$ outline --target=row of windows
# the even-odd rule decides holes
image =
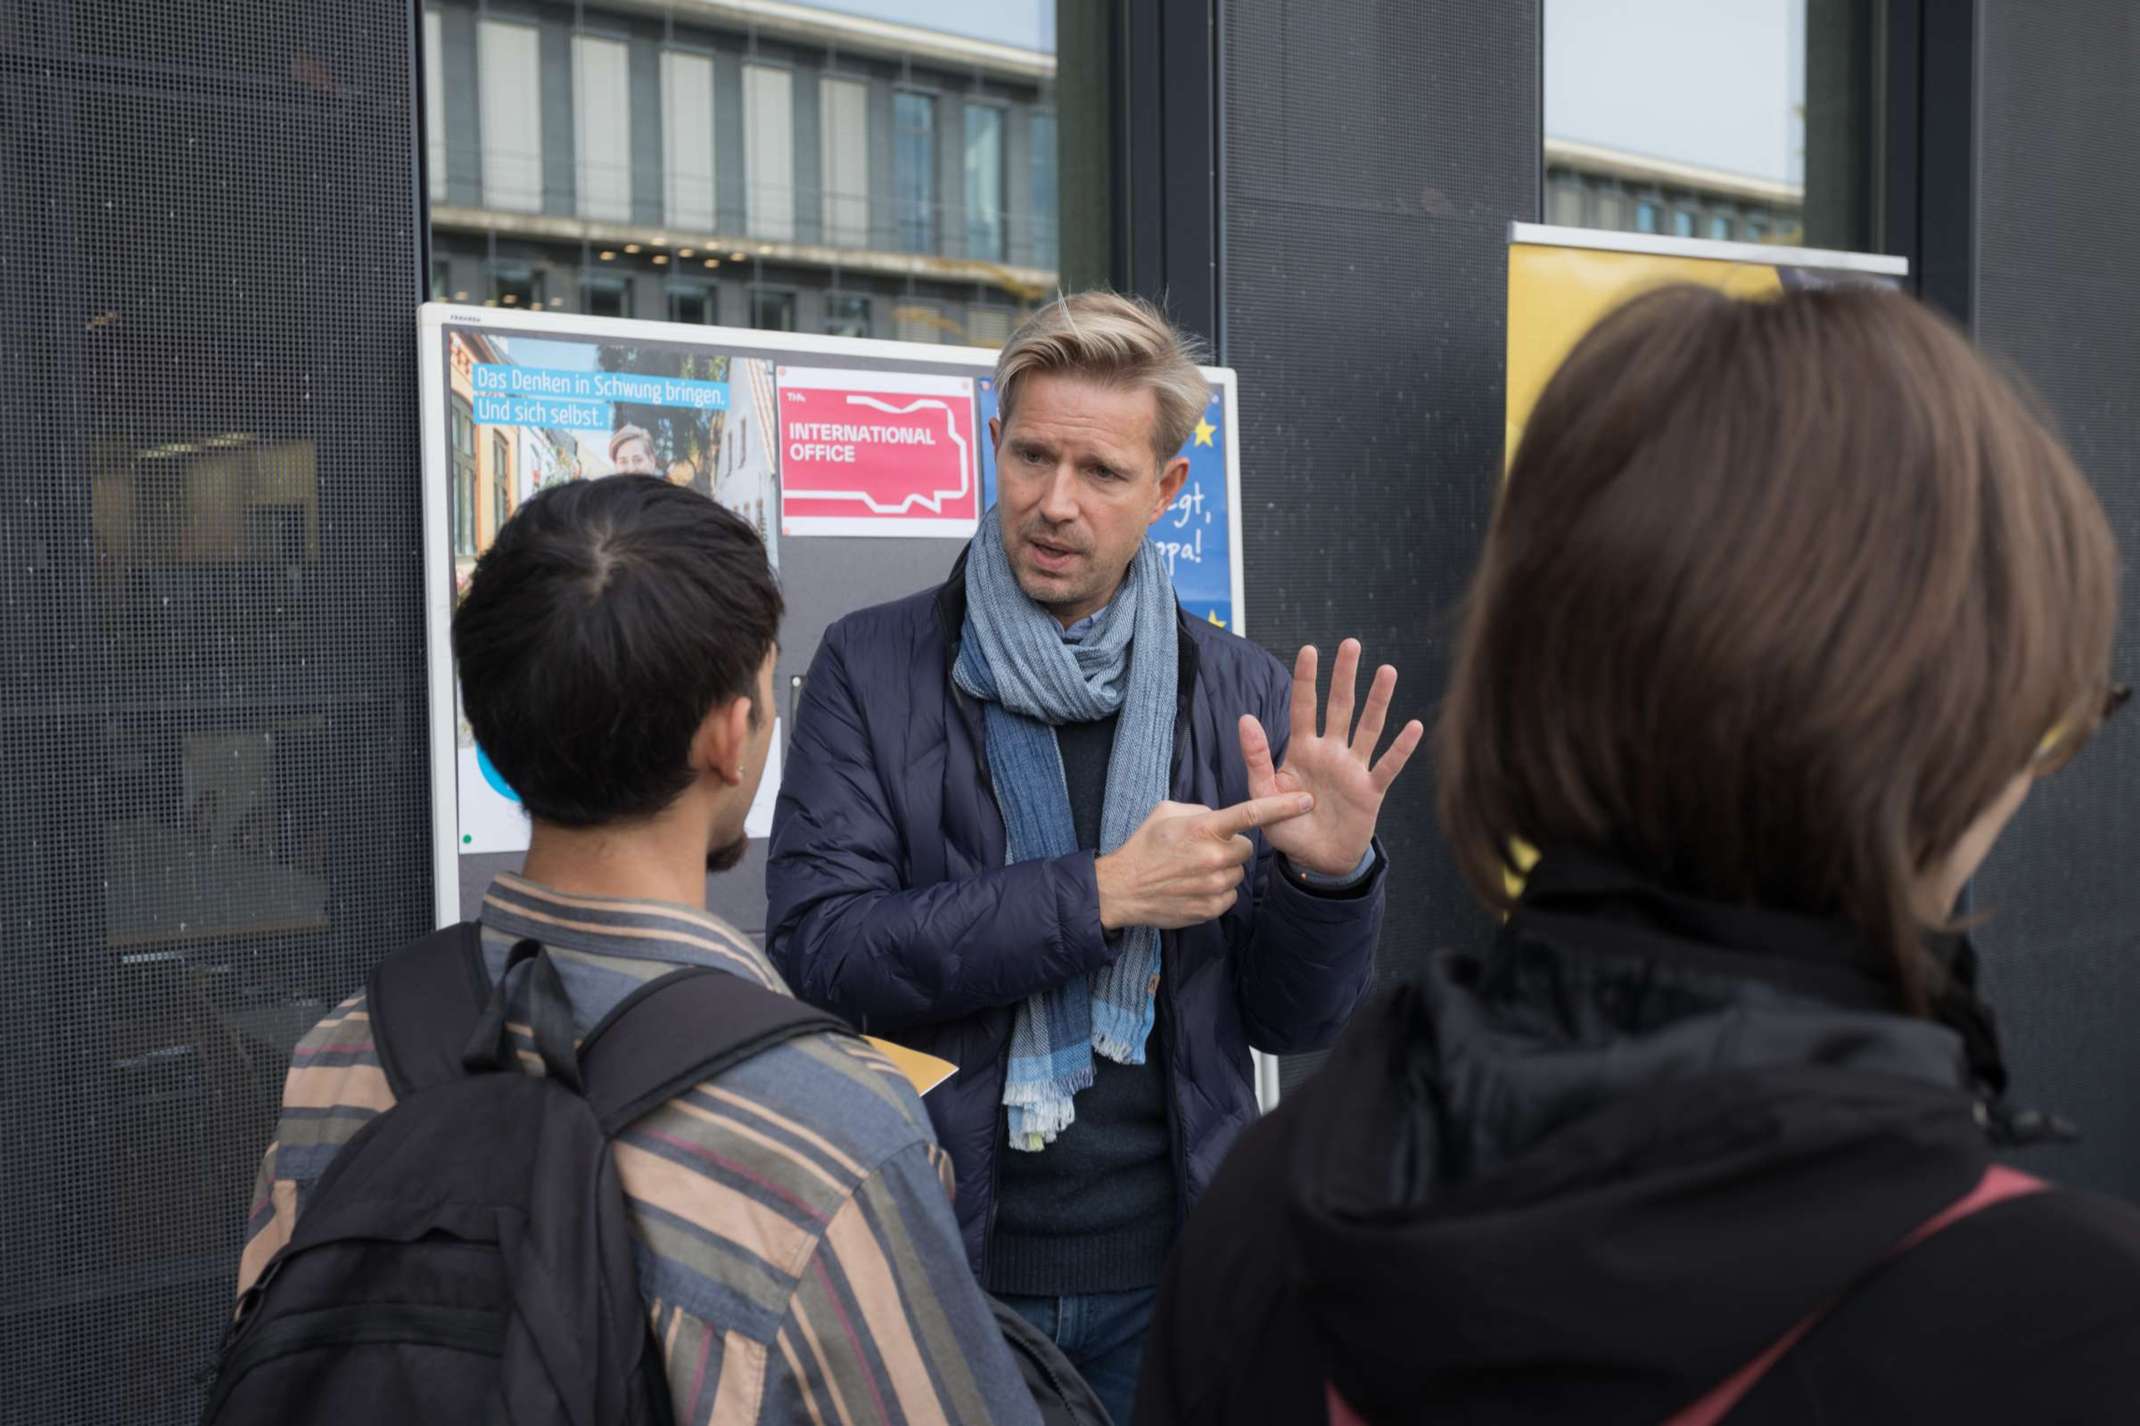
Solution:
[[[939,190],[939,104],[957,101],[962,139],[961,254],[986,260],[1007,261],[1012,218],[1005,106],[906,90],[893,94],[889,213],[879,234],[871,198],[869,85],[864,81],[827,75],[818,79],[821,232],[827,244],[863,248],[889,240],[900,251],[933,254],[946,243]],[[529,24],[483,18],[476,24],[481,203],[497,210],[540,212],[544,196],[539,28]],[[581,217],[622,222],[632,220],[630,53],[624,41],[577,34],[572,39],[576,204]],[[704,53],[664,49],[660,63],[664,222],[688,230],[716,229],[715,62]],[[748,62],[742,66],[745,226],[750,236],[784,242],[798,238],[793,71]],[[1054,114],[1035,110],[1026,128],[1030,154],[1020,257],[1045,268],[1055,265],[1057,134]],[[442,203],[448,195],[441,14],[426,11],[426,93],[431,199]]]
[[[1548,179],[1546,221],[1561,226],[1594,228],[1723,241],[1795,244],[1801,241],[1801,221],[1796,210],[1772,208],[1697,192],[1674,192],[1632,187],[1608,176],[1556,173]]]
[[[935,302],[906,296],[893,297],[832,291],[821,294],[817,330],[826,335],[997,346],[1006,341],[1022,314],[1016,309],[967,304],[961,318],[951,318]],[[525,310],[568,310],[570,295],[556,292],[551,272],[527,263],[490,262],[487,304]],[[577,284],[577,310],[591,316],[620,317],[652,315],[634,306],[631,281],[621,275],[594,273],[581,276]],[[698,325],[722,325],[718,288],[708,283],[671,280],[663,287],[668,321]],[[796,331],[799,289],[753,284],[748,289],[744,325],[761,330]],[[435,262],[431,295],[438,300],[468,300],[470,293],[448,291],[445,261]]]

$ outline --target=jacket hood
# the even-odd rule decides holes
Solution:
[[[1675,897],[1603,863],[1554,856],[1538,867],[1489,958],[1441,957],[1423,981],[1379,1002],[1308,1089],[1289,1166],[1287,1220],[1294,1278],[1329,1350],[1334,1384],[1368,1420],[1663,1420],[1753,1358],[1803,1316],[1848,1288],[1914,1227],[1973,1186],[1989,1159],[1977,1086],[2001,1080],[1988,1022],[1967,986],[1967,947],[1955,946],[1958,990],[1946,1001],[1961,1029],[1901,1014],[1891,981],[1844,931],[1820,921]]]

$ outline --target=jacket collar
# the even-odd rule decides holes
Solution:
[[[566,893],[510,872],[499,873],[486,893],[480,918],[484,927],[510,939],[531,938],[553,949],[589,955],[720,969],[786,992],[787,986],[757,943],[728,922],[702,908],[661,901],[640,901]]]
[[[1707,900],[1674,891],[1602,855],[1562,849],[1544,856],[1526,879],[1524,894],[1503,939],[1539,938],[1574,951],[1747,980],[1846,1009],[1901,1013],[1902,1001],[1892,968],[1849,927],[1836,920]],[[1943,975],[1925,1017],[1961,1038],[1969,1079],[1985,1098],[1998,1136],[2061,1137],[2071,1132],[2060,1120],[1998,1104],[2008,1082],[1992,1010],[1978,994],[1978,957],[1967,936],[1932,933],[1924,944]]]
[[[1537,931],[1549,939],[1590,949],[1756,980],[1853,1009],[1898,1011],[1901,1002],[1891,972],[1846,925],[1827,919],[1703,899],[1674,891],[1603,855],[1572,850],[1552,850],[1528,874],[1521,901],[1510,922],[1510,932]]]

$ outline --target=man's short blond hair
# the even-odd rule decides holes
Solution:
[[[1151,390],[1157,402],[1157,419],[1153,433],[1154,456],[1161,466],[1179,453],[1203,415],[1210,396],[1208,383],[1198,368],[1199,350],[1194,340],[1179,332],[1159,309],[1142,299],[1107,291],[1087,291],[1057,298],[1029,317],[1000,352],[994,375],[1000,418],[1009,427],[1022,378],[1036,372],[1059,372],[1122,388]]]

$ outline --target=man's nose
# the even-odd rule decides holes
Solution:
[[[1078,517],[1079,509],[1076,499],[1075,472],[1065,463],[1057,466],[1051,473],[1042,494],[1040,510],[1044,518],[1055,524],[1069,523]]]

